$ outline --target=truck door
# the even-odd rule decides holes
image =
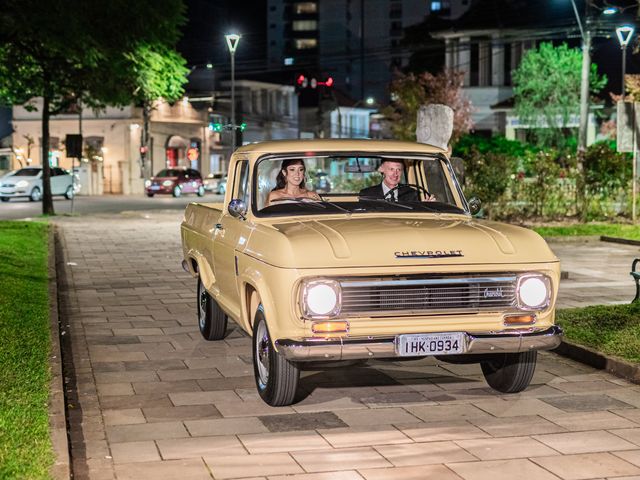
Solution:
[[[222,297],[224,297],[224,302],[238,306],[239,298],[239,293],[237,281],[237,249],[246,243],[249,233],[248,221],[233,217],[228,212],[226,204],[215,233],[214,252],[216,279]],[[248,160],[241,160],[236,163],[231,183],[228,187],[232,188],[230,199],[242,199],[248,206],[250,201],[249,164]]]

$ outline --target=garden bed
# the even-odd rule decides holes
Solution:
[[[0,444],[0,478],[49,478],[49,469],[53,462],[53,456],[49,431],[48,402],[50,374],[49,368],[50,336],[48,280],[48,224],[36,222],[6,222],[0,222],[0,339]]]

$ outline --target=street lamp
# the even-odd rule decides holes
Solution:
[[[233,136],[232,145],[232,152],[235,151],[236,145],[236,129],[235,106],[235,53],[241,36],[237,34],[228,34],[224,36],[230,53],[231,63],[231,128]]]
[[[624,25],[616,28],[616,32],[622,51],[622,86],[621,93],[623,103],[625,100],[625,86],[626,64],[626,49],[633,35],[634,31],[634,27],[628,25]]]

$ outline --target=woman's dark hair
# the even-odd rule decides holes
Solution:
[[[295,165],[299,164],[305,167],[305,171],[306,173],[306,168],[304,163],[302,159],[290,159],[286,160],[283,160],[278,174],[276,178],[276,186],[272,190],[272,191],[284,189],[286,185],[286,179],[283,171],[286,171],[287,167],[291,165]],[[305,188],[304,178],[300,184],[300,188]]]

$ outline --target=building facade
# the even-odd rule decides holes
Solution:
[[[204,176],[211,171],[211,161],[219,141],[219,135],[208,128],[208,116],[206,111],[197,110],[185,99],[172,105],[165,103],[158,103],[151,114],[149,151],[146,155],[146,169],[141,160],[140,137],[143,126],[142,109],[131,106],[122,108],[109,107],[99,114],[86,109],[82,115],[83,159],[80,163],[65,156],[64,141],[67,134],[77,134],[79,130],[79,118],[77,114],[63,114],[52,117],[50,121],[50,137],[49,160],[51,165],[69,169],[73,167],[79,176],[82,194],[97,195],[105,193],[122,194],[142,194],[144,190],[144,180],[152,174],[167,166],[187,166],[198,169]],[[31,112],[20,106],[14,106],[12,118],[13,130],[12,140],[14,153],[10,168],[18,168],[29,165],[42,165],[42,130],[40,110]],[[42,102],[35,101],[37,108]]]

